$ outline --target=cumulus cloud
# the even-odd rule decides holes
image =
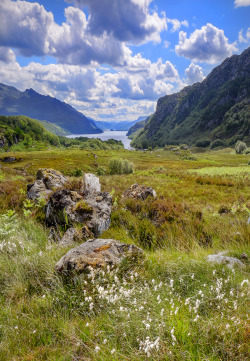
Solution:
[[[187,79],[187,83],[190,85],[191,85],[197,82],[201,82],[205,77],[204,77],[202,69],[199,65],[192,63],[191,63],[189,67],[185,69],[185,74]]]
[[[73,4],[81,8],[88,7],[90,14],[88,24],[88,30],[92,35],[101,36],[106,33],[123,42],[140,43],[144,43],[149,41],[160,42],[160,33],[167,28],[166,18],[164,12],[160,17],[156,11],[150,13],[149,6],[152,0],[72,0],[66,0],[67,3]]]
[[[11,63],[15,62],[16,59],[15,54],[12,49],[11,49],[4,47],[0,47],[0,61],[7,63]]]
[[[35,3],[31,3],[24,1],[19,1],[15,2],[8,0],[1,0],[0,5],[1,20],[0,25],[0,45],[9,47],[18,48],[21,54],[25,56],[42,55],[48,53],[48,43],[47,39],[50,27],[54,20],[52,12],[47,12],[42,5]]]
[[[181,26],[183,26],[188,27],[189,25],[187,20],[181,21],[180,21],[177,19],[171,19],[167,18],[166,21],[172,25],[171,32],[175,32],[179,30]]]
[[[175,46],[176,54],[190,59],[194,62],[204,62],[214,64],[223,60],[227,57],[232,55],[236,51],[238,50],[235,43],[230,44],[227,37],[225,36],[224,31],[208,23],[200,29],[195,30],[188,39],[187,33],[182,31],[179,34],[179,44]]]
[[[239,42],[242,43],[248,43],[250,40],[250,28],[248,28],[246,32],[245,37],[244,37],[243,33],[243,29],[240,30],[238,37]]]
[[[250,0],[235,0],[234,2],[236,9],[237,7],[250,6]]]

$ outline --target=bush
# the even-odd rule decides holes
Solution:
[[[205,138],[201,139],[196,142],[196,146],[199,147],[204,147],[204,148],[209,146],[211,142],[208,138]]]
[[[125,160],[118,158],[120,159],[111,159],[109,163],[109,173],[112,174],[128,174],[133,173],[133,164],[127,160],[125,158]]]
[[[83,176],[83,173],[81,169],[77,168],[73,170],[72,169],[71,176],[77,177],[79,177]]]
[[[246,143],[243,142],[239,140],[239,142],[238,140],[235,146],[236,154],[243,154],[243,153],[247,148]]]
[[[97,169],[97,174],[98,176],[105,175],[106,175],[106,168],[103,166],[99,166]]]
[[[225,142],[224,141],[220,139],[215,139],[217,140],[212,141],[210,145],[210,148],[213,149],[221,146],[225,146]]]

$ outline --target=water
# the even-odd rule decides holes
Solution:
[[[108,140],[109,139],[114,139],[120,141],[124,144],[124,148],[127,149],[132,149],[132,147],[130,147],[131,140],[126,136],[127,131],[113,131],[107,130],[100,134],[73,134],[66,136],[69,138],[83,137],[94,138],[98,138],[104,141]]]

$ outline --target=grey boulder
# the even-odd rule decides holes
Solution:
[[[229,252],[228,251],[224,251],[217,254],[207,256],[207,261],[212,263],[223,264],[227,265],[229,268],[233,268],[235,265],[241,267],[241,268],[245,267],[245,264],[238,259],[234,257],[230,257],[225,255]]]
[[[124,258],[137,259],[143,257],[143,251],[139,248],[133,245],[125,244],[113,239],[91,239],[77,247],[70,250],[59,260],[55,267],[56,271],[62,273],[66,273],[74,271],[77,272],[82,272],[88,268],[89,266],[93,268],[104,267],[108,265],[118,266]]]
[[[30,199],[34,200],[40,197],[44,197],[47,201],[49,197],[54,191],[64,187],[68,180],[62,173],[53,169],[39,169],[36,176],[36,182],[27,186],[27,197]]]
[[[150,196],[154,198],[156,198],[156,193],[154,189],[150,187],[148,187],[144,185],[139,185],[136,183],[132,185],[131,185],[129,189],[128,189],[124,192],[123,197],[129,198],[140,199],[144,200],[148,197]]]

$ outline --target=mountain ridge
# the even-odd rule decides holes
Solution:
[[[90,121],[87,117],[68,104],[48,95],[41,95],[31,88],[22,92],[12,86],[10,86],[0,83],[0,114],[7,116],[23,115],[35,119],[42,121],[46,121],[57,125],[71,133],[79,134],[102,133],[102,130],[97,127],[94,122]]]
[[[235,55],[224,60],[223,63],[214,68],[208,76],[200,83],[196,83],[191,86],[184,87],[180,92],[162,97],[158,100],[156,111],[141,133],[133,140],[132,145],[138,148],[152,146],[163,146],[169,144],[173,144],[186,143],[193,144],[203,137],[207,137],[212,141],[216,139],[221,139],[233,144],[238,139],[250,141],[250,47],[240,55]]]

